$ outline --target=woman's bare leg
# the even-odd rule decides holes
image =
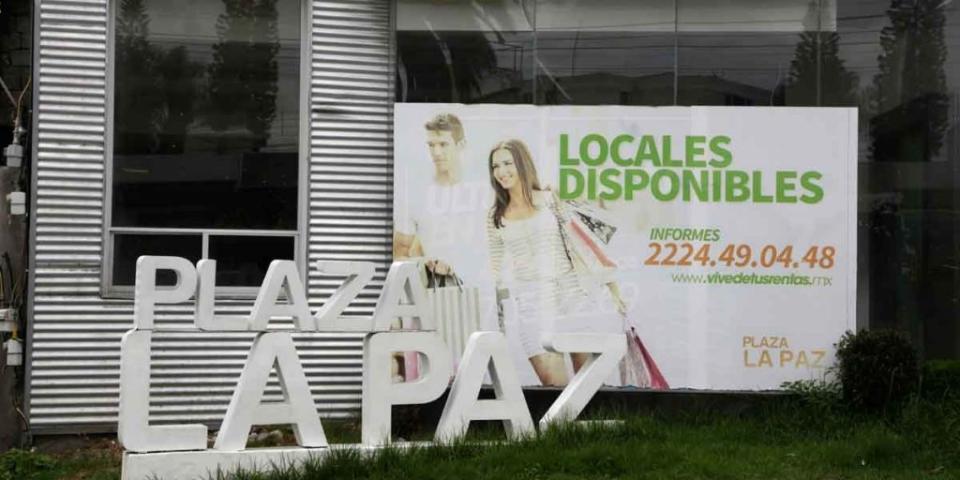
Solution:
[[[591,353],[571,353],[571,357],[573,368],[575,373],[578,373],[583,366],[587,363],[591,356]]]
[[[539,378],[542,385],[547,386],[563,386],[567,384],[567,377],[565,365],[561,354],[553,353],[543,353],[529,357],[529,360]]]

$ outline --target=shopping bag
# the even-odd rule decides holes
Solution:
[[[609,244],[617,229],[608,213],[598,206],[579,200],[567,200],[563,202],[566,209],[573,213],[570,219],[581,224],[586,232],[588,232],[593,239],[604,244]]]
[[[669,385],[657,365],[652,356],[643,343],[634,326],[630,326],[626,329],[627,351],[620,364],[621,383],[625,386],[635,386],[640,388],[661,389],[669,389]]]
[[[617,265],[606,253],[603,247],[604,241],[598,239],[589,226],[583,223],[579,213],[575,211],[569,202],[564,202],[555,197],[551,203],[551,208],[556,219],[566,255],[571,263],[581,286],[586,292],[594,292],[601,286],[610,282]],[[604,223],[613,230],[608,231],[609,235],[603,235],[608,242],[615,229]]]
[[[450,349],[456,367],[463,353],[470,335],[480,329],[479,289],[475,287],[465,287],[461,285],[435,288],[426,290],[428,301],[437,324],[438,332]]]
[[[479,289],[475,287],[465,287],[459,278],[454,275],[447,275],[445,281],[428,280],[427,297],[428,304],[437,325],[438,332],[447,344],[453,358],[455,370],[463,353],[470,335],[480,329],[480,312]],[[419,378],[419,356],[417,352],[404,352],[404,377],[407,382]]]

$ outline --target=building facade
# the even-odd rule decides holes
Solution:
[[[35,81],[29,270],[27,403],[31,429],[36,434],[114,430],[117,416],[120,336],[132,325],[132,285],[136,256],[146,253],[217,259],[221,313],[247,313],[269,260],[282,257],[298,261],[313,306],[320,306],[341,279],[320,276],[310,265],[321,259],[372,261],[379,265],[377,280],[348,311],[358,315],[370,313],[391,257],[393,103],[427,102],[618,105],[842,106],[860,108],[858,325],[904,330],[926,358],[960,357],[960,216],[960,146],[957,134],[960,38],[960,7],[950,2],[919,0],[632,1],[522,0],[37,0],[33,46]],[[155,338],[152,418],[157,422],[200,421],[216,425],[223,416],[253,337],[249,334],[202,335],[173,332]],[[329,416],[351,415],[360,407],[361,339],[358,335],[298,335],[298,346],[320,413]],[[158,323],[171,328],[190,326],[193,312],[190,305],[160,309]]]

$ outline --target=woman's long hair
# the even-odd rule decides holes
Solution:
[[[504,213],[510,201],[510,193],[501,186],[494,175],[492,162],[494,153],[500,150],[507,150],[511,155],[518,174],[524,199],[528,204],[533,205],[533,191],[541,190],[535,165],[528,147],[521,140],[511,139],[497,144],[492,148],[488,157],[488,168],[490,181],[495,193],[495,201],[492,211],[493,222],[496,228],[501,228]]]

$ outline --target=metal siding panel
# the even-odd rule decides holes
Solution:
[[[103,246],[104,186],[107,120],[107,57],[109,1],[105,0],[41,0],[38,14],[36,195],[31,352],[30,419],[34,433],[111,431],[116,428],[120,338],[132,323],[132,301],[102,298],[100,289]],[[378,263],[377,276],[347,313],[371,315],[391,257],[392,145],[390,2],[383,0],[312,1],[310,16],[312,52],[308,88],[310,103],[308,178],[307,251],[308,266],[321,259],[364,260]],[[249,334],[173,333],[154,334],[151,420],[160,423],[201,422],[216,426],[223,416],[253,337]],[[329,417],[347,417],[359,410],[362,357],[360,334],[294,335],[319,411]],[[158,307],[157,326],[186,328],[192,326],[192,306]],[[338,287],[338,279],[307,273],[307,291],[312,305],[317,306]],[[252,302],[232,301],[216,307],[221,314],[248,314]],[[271,382],[267,398],[280,399],[280,390]]]

